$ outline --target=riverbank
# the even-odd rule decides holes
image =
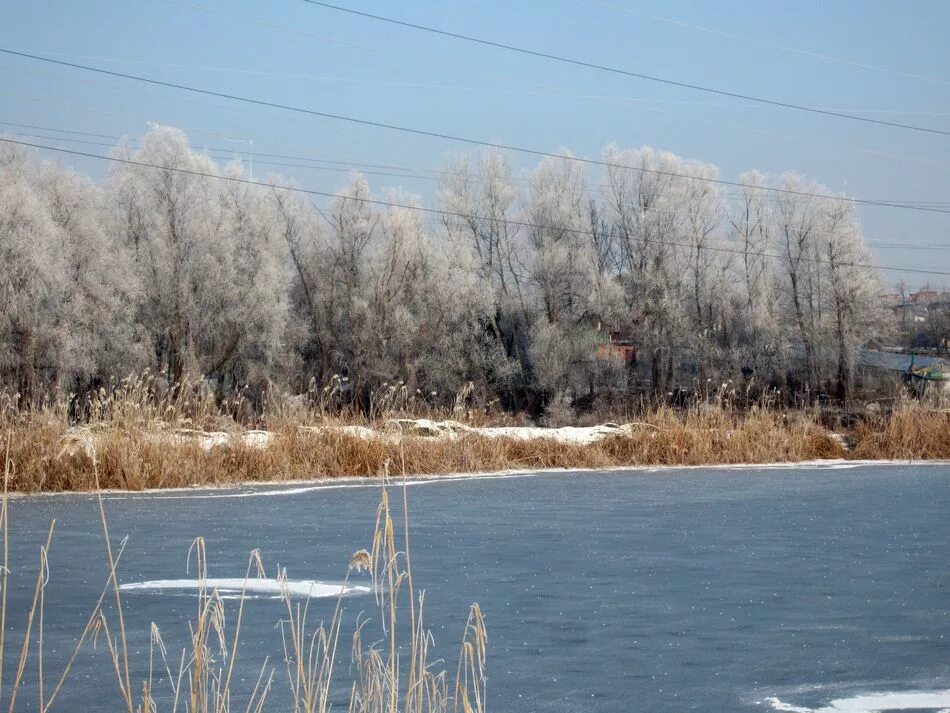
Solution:
[[[106,418],[76,427],[52,413],[39,412],[6,419],[1,432],[9,442],[9,457],[13,464],[10,490],[21,492],[87,491],[100,488],[132,491],[252,483],[311,481],[322,478],[378,476],[385,473],[413,476],[558,468],[599,468],[781,463],[832,460],[921,460],[950,459],[950,412],[910,402],[888,414],[876,414],[856,421],[850,428],[830,430],[815,413],[756,410],[747,413],[723,409],[657,410],[633,422],[582,427],[547,428],[507,425],[479,425],[449,420],[394,418],[355,423],[325,419],[314,423],[285,421],[268,429],[244,428],[219,418],[220,428],[195,428],[189,420]]]

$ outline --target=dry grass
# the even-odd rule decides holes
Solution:
[[[906,402],[887,416],[877,417],[858,424],[855,433],[854,458],[893,459],[950,459],[950,410],[934,408],[918,402]]]
[[[451,438],[394,432],[386,427],[395,416],[406,415],[406,405],[390,394],[380,396],[379,419],[332,415],[325,401],[332,401],[332,393],[308,398],[272,397],[264,405],[263,415],[250,421],[248,405],[239,397],[219,405],[199,382],[163,393],[145,376],[86,401],[81,408],[62,400],[33,411],[18,410],[15,399],[0,397],[0,434],[10,435],[11,458],[16,465],[10,488],[19,491],[94,490],[97,484],[91,454],[96,453],[101,487],[132,490],[345,476],[377,477],[388,463],[400,472],[415,475],[518,469],[785,462],[839,457],[921,459],[950,458],[950,431],[947,412],[906,400],[889,411],[864,416],[840,438],[821,425],[818,413],[757,408],[745,411],[719,406],[703,406],[681,411],[658,407],[627,426],[628,434],[610,436],[588,445],[554,440],[483,436],[471,429],[458,432]],[[487,415],[452,410],[431,417],[458,417],[470,425],[485,425]],[[266,445],[244,443],[248,426],[264,427],[272,434]],[[200,444],[213,431],[218,434],[219,445]],[[78,409],[82,414],[82,426],[72,426]],[[854,445],[849,452],[842,443]]]
[[[368,437],[332,430],[313,431],[286,427],[264,448],[237,443],[205,449],[195,442],[170,443],[154,437],[158,430],[130,429],[108,424],[84,432],[78,446],[75,433],[44,423],[29,422],[12,430],[12,458],[18,465],[12,486],[19,491],[94,490],[96,483],[89,444],[95,444],[101,487],[131,490],[339,476],[379,476],[387,462],[406,474],[431,474],[535,468],[586,468],[655,464],[669,465],[787,461],[843,456],[843,449],[830,435],[805,417],[763,413],[743,416],[721,412],[680,416],[672,412],[658,412],[633,428],[633,436],[619,435],[586,445],[543,439],[492,438],[468,433],[453,439],[417,437]]]
[[[663,409],[647,419],[640,437],[610,437],[600,445],[614,465],[692,465],[785,462],[844,457],[846,453],[843,447],[831,433],[817,425],[814,418],[804,414],[757,410],[746,414],[718,409],[706,411],[693,410],[683,414]]]

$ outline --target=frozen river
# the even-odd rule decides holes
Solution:
[[[415,586],[425,588],[428,621],[434,632],[436,656],[445,657],[452,672],[468,603],[478,601],[488,620],[488,710],[497,712],[692,711],[950,711],[950,465],[868,466],[668,470],[565,474],[431,481],[408,488]],[[361,486],[290,487],[107,496],[106,506],[113,538],[129,537],[119,568],[133,665],[139,679],[146,669],[149,622],[157,622],[174,659],[184,643],[197,600],[185,556],[195,536],[206,538],[210,575],[224,591],[240,586],[250,549],[260,548],[269,574],[284,566],[298,594],[335,595],[353,551],[370,547],[379,486]],[[56,518],[44,623],[48,678],[54,678],[101,590],[107,573],[95,500],[82,494],[15,499],[11,507],[12,574],[6,681],[33,593],[38,549],[51,519]],[[238,693],[250,689],[265,655],[279,663],[282,645],[275,624],[284,614],[271,582],[256,582],[245,615]],[[80,653],[73,678],[52,711],[121,710],[121,703],[103,644]],[[349,634],[359,612],[374,612],[363,574],[345,603],[340,680],[347,681]],[[35,671],[30,668],[17,710],[36,710]],[[288,697],[280,664],[269,710],[280,710]],[[311,618],[329,615],[334,598],[311,598]]]

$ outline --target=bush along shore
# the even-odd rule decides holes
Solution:
[[[0,409],[0,435],[8,444],[13,470],[9,488],[22,492],[93,490],[96,486],[95,467],[102,488],[133,490],[352,476],[375,477],[388,469],[404,476],[538,468],[590,468],[796,462],[823,459],[950,459],[950,411],[911,400],[900,401],[887,410],[866,408],[861,416],[829,422],[828,415],[816,410],[791,411],[757,407],[745,410],[705,404],[680,411],[665,407],[647,409],[637,416],[591,426],[538,427],[515,423],[511,417],[451,413],[419,415],[380,412],[372,418],[334,415],[302,406],[272,405],[251,423],[241,420],[228,402],[172,394],[158,399],[146,389],[131,388],[85,403],[84,417],[77,422],[75,404],[55,402],[38,409],[18,410],[12,400]]]

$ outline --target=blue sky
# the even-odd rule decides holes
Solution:
[[[564,148],[597,159],[606,143],[632,147],[646,144],[719,165],[722,178],[733,180],[752,167],[773,175],[791,169],[858,198],[950,202],[950,138],[800,113],[560,64],[388,25],[291,0],[256,3],[243,0],[89,0],[13,2],[4,3],[0,42],[3,47],[292,105],[548,151]],[[950,51],[944,37],[950,22],[950,2],[645,2],[637,0],[582,0],[519,0],[508,2],[338,0],[346,6],[553,53],[732,91],[940,129],[950,129]],[[195,146],[243,153],[250,145],[211,134],[254,140],[253,151],[425,169],[437,168],[447,156],[473,147],[214,99],[4,56],[0,58],[0,121],[104,134],[138,136],[150,120],[185,128]],[[950,215],[864,206],[860,213],[869,242],[950,246]],[[901,248],[878,248],[878,261],[889,266],[950,270],[950,252]],[[333,191],[347,179],[343,172],[256,164],[254,173],[279,172],[310,188]],[[396,184],[431,200],[433,181],[369,175],[374,190]],[[950,278],[884,273],[891,283],[902,277],[911,285],[950,283]],[[90,159],[68,158],[64,161],[101,178],[106,166]],[[526,172],[537,160],[515,154],[515,163]],[[58,143],[81,150],[104,152],[103,146]],[[877,68],[871,69],[804,53],[828,55]]]

